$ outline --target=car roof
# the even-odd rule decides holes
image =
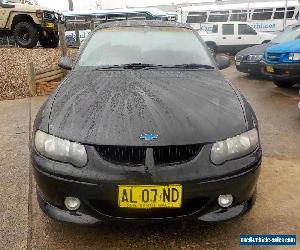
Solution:
[[[175,22],[174,21],[170,21],[150,20],[127,20],[125,21],[117,21],[104,23],[98,26],[97,26],[96,30],[108,28],[117,27],[137,27],[141,26],[156,27],[167,27],[182,28],[191,29],[192,31],[192,27],[188,24]]]

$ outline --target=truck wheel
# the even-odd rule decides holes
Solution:
[[[59,40],[58,36],[53,33],[54,34],[48,34],[48,36],[46,37],[40,37],[39,41],[42,47],[47,48],[57,48],[59,44]]]
[[[296,83],[292,80],[273,80],[274,84],[276,84],[278,87],[283,88],[290,88]]]
[[[20,22],[16,24],[13,31],[14,38],[16,42],[20,47],[27,48],[32,48],[36,46],[38,41],[39,34],[37,28],[32,24],[28,22]]]

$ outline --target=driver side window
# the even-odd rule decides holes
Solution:
[[[238,27],[238,34],[241,35],[257,35],[257,33],[252,27],[247,24],[239,24]]]

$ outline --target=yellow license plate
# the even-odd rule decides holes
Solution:
[[[45,25],[45,27],[50,28],[54,28],[55,26],[55,24],[53,23],[47,22]]]
[[[266,71],[270,73],[274,73],[275,71],[274,72],[274,67],[270,65],[267,65],[266,67]]]
[[[180,208],[182,201],[182,185],[176,184],[163,186],[151,185],[119,185],[118,196],[118,203],[119,207],[124,208],[146,209],[155,208]]]

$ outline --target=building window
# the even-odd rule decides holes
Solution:
[[[190,12],[187,17],[187,21],[185,22],[190,23],[201,23],[206,22],[207,18],[207,13],[205,12]]]
[[[232,10],[231,16],[230,17],[230,21],[247,21],[247,10]]]
[[[270,20],[272,16],[273,12],[273,9],[255,9],[253,12],[252,16],[252,20]]]
[[[274,15],[274,19],[284,19],[285,12],[285,8],[276,8]],[[287,13],[286,17],[290,19],[293,18],[295,9],[295,7],[291,7],[287,8]]]
[[[208,17],[208,22],[227,22],[229,17],[229,11],[214,11],[210,12],[209,19]]]

